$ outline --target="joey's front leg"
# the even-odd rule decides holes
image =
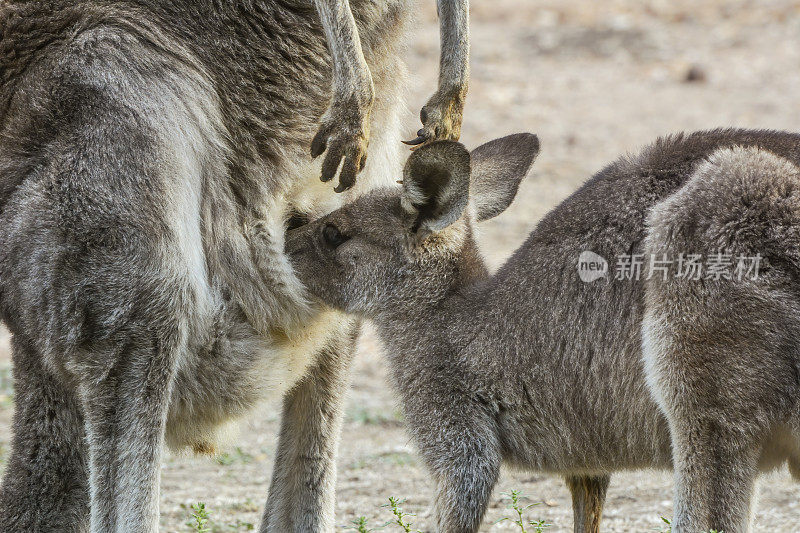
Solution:
[[[425,144],[437,140],[458,140],[460,136],[463,113],[468,86],[469,72],[469,0],[436,0],[440,19],[440,69],[438,89],[421,110],[420,117],[423,126],[417,133],[417,139],[403,142],[413,146]]]
[[[460,402],[453,404],[431,402],[431,404],[418,406],[415,410],[426,409],[422,417],[407,416],[414,424],[410,429],[414,434],[422,456],[437,483],[435,506],[437,533],[473,533],[479,530],[491,494],[498,477],[502,458],[494,420],[481,406]]]
[[[322,117],[320,127],[312,142],[311,155],[315,158],[328,151],[322,163],[321,181],[328,182],[334,178],[341,162],[344,158],[336,192],[343,192],[355,184],[356,176],[366,165],[370,115],[374,99],[374,88],[370,72],[363,54],[358,33],[348,0],[314,0],[322,22],[333,61],[333,97],[330,107]]]

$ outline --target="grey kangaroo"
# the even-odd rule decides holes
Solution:
[[[598,532],[610,472],[625,469],[676,467],[674,532],[693,533],[714,529],[737,533],[749,530],[751,496],[757,472],[788,463],[795,478],[800,472],[798,420],[800,311],[800,135],[764,131],[720,130],[663,138],[638,155],[619,160],[602,170],[548,215],[497,274],[488,273],[475,242],[475,223],[500,214],[510,203],[540,148],[536,136],[522,134],[498,139],[469,152],[460,143],[441,141],[415,151],[405,166],[402,187],[375,191],[315,222],[288,232],[287,249],[301,281],[324,305],[373,320],[385,348],[411,434],[436,483],[435,517],[439,532],[476,532],[503,460],[518,467],[564,475],[573,496],[576,532]],[[744,278],[675,279],[653,276],[649,265],[640,279],[617,279],[616,273],[584,282],[577,266],[585,250],[606,258],[648,254],[719,253],[764,257],[759,274]]]
[[[284,226],[323,214],[389,179],[399,167],[399,123],[406,73],[401,57],[411,9],[411,0],[82,0],[10,1],[0,1],[0,317],[12,333],[16,401],[10,456],[0,490],[0,529],[5,532],[157,532],[159,471],[163,445],[211,453],[222,428],[266,399],[283,397],[282,427],[261,531],[332,531],[336,459],[343,390],[358,325],[337,312],[311,310],[284,253]],[[421,114],[423,127],[412,145],[458,136],[467,82],[467,0],[440,0],[443,53],[439,88]],[[341,164],[336,196],[323,181],[331,180]]]

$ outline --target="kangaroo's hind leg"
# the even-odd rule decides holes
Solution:
[[[132,337],[130,343],[119,347],[116,361],[100,375],[94,372],[82,376],[80,387],[81,404],[84,411],[89,447],[89,459],[92,533],[119,531],[157,532],[159,521],[159,489],[161,460],[167,413],[178,349],[168,342],[179,335],[171,331],[162,337],[149,337],[144,333]],[[111,352],[101,352],[100,357],[109,359]]]
[[[705,271],[702,280],[675,276],[651,276],[646,283],[645,312],[642,325],[643,359],[648,385],[670,425],[675,473],[675,509],[673,532],[694,533],[711,529],[732,533],[750,531],[751,507],[759,465],[778,431],[794,418],[800,398],[798,378],[800,333],[797,271],[800,218],[799,168],[793,162],[757,147],[719,149],[704,161],[680,190],[652,208],[647,221],[648,235],[645,251],[656,257],[680,258],[683,253],[698,254],[704,258],[732,258],[727,275]]]
[[[565,480],[572,496],[574,519],[574,533],[598,533],[600,529],[600,523],[607,490],[610,480],[609,474],[599,476],[568,476]]]
[[[684,533],[713,530],[735,533],[743,533],[751,530],[751,504],[755,491],[755,484],[758,472],[758,460],[761,449],[748,438],[739,438],[719,429],[714,423],[697,420],[675,431],[675,514],[672,531]]]
[[[0,529],[7,533],[50,532],[83,533],[89,531],[89,499],[86,450],[84,439],[84,422],[75,395],[50,375],[31,346],[17,336],[13,340],[15,388],[15,407],[11,452],[0,490]]]
[[[658,335],[645,352],[650,384],[668,420],[671,433],[675,474],[675,509],[672,530],[677,533],[691,533],[713,529],[730,533],[750,532],[752,506],[760,460],[768,437],[786,416],[790,401],[794,371],[790,360],[776,354],[774,348],[783,343],[766,330],[759,332],[756,327],[747,327],[748,319],[744,318],[725,326],[725,317],[706,309],[706,316],[693,322],[690,333],[684,330],[686,321],[676,322],[660,320],[651,315],[648,319],[651,338]]]
[[[685,329],[686,321],[663,320],[653,313],[645,319],[649,340],[644,355],[651,387],[669,422],[675,473],[675,506],[672,530],[677,533],[693,533],[712,529],[729,533],[743,533],[750,530],[751,509],[763,446],[776,423],[784,417],[781,397],[792,387],[787,381],[793,373],[790,368],[782,368],[781,360],[770,352],[775,344],[767,337],[771,334],[741,325],[749,323],[744,318],[727,326],[725,317],[706,308],[704,317],[691,323],[691,332]]]

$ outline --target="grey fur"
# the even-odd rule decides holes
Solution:
[[[441,49],[439,86],[437,91],[426,104],[420,113],[423,129],[419,135],[427,141],[444,140],[458,140],[460,136],[462,116],[468,87],[469,73],[469,0],[437,0],[438,11],[441,19],[440,32]]]
[[[330,531],[333,527],[333,487],[341,401],[356,325],[340,313],[311,309],[283,251],[286,220],[316,217],[392,178],[398,168],[399,120],[405,76],[402,40],[411,12],[408,0],[340,0],[313,4],[307,0],[0,1],[0,316],[13,334],[13,359],[17,398],[10,458],[0,490],[0,523],[3,531],[157,531],[159,468],[163,444],[211,453],[225,426],[267,399],[284,397],[283,426],[262,531]],[[348,194],[336,196],[319,179],[321,168],[307,152],[320,123],[347,131],[351,124],[326,112],[329,107],[353,113],[372,131],[370,159],[359,182]],[[371,71],[370,113],[340,105],[352,75]],[[357,65],[343,74],[337,67],[343,62]],[[345,18],[327,17],[326,5]]]
[[[364,58],[358,29],[350,8],[349,0],[313,0],[322,18],[333,60],[334,88],[331,106],[323,117],[319,131],[312,141],[311,153],[315,158],[327,150],[322,166],[321,181],[331,181],[339,171],[340,178],[335,192],[342,192],[351,188],[366,162],[369,136],[369,118],[374,99],[374,90],[370,70]],[[440,72],[438,89],[421,111],[420,116],[423,126],[415,140],[406,143],[413,145],[425,144],[444,139],[455,140],[459,138],[469,74],[469,0],[437,0],[441,35]],[[377,4],[398,2],[400,0],[378,0]]]
[[[788,462],[794,475],[800,473],[798,430],[798,267],[800,260],[800,136],[769,131],[719,130],[662,138],[635,157],[626,157],[606,167],[543,219],[527,240],[496,274],[489,276],[474,241],[474,221],[498,214],[509,205],[539,146],[534,137],[522,135],[501,139],[473,151],[469,207],[463,216],[443,229],[421,236],[409,231],[420,212],[448,217],[451,212],[435,210],[451,181],[438,178],[423,199],[413,194],[418,211],[407,211],[408,189],[377,191],[288,235],[287,244],[296,271],[311,293],[326,304],[374,321],[385,348],[411,433],[437,484],[436,515],[440,532],[477,531],[502,460],[517,467],[565,475],[574,495],[576,532],[597,531],[609,474],[621,469],[670,468],[676,463],[676,506],[673,532],[694,533],[712,528],[731,533],[747,531],[755,474]],[[723,247],[768,256],[765,277],[753,282],[646,281],[612,281],[581,282],[576,267],[580,253],[588,249],[610,260],[631,253],[694,251],[701,253]],[[339,228],[341,244],[334,248],[322,236],[335,234],[328,226]],[[435,158],[418,151],[405,168]],[[460,157],[441,166],[439,173],[464,166]],[[433,144],[428,150],[458,154],[443,144]]]

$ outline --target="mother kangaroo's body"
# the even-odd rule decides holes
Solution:
[[[158,480],[162,444],[210,452],[221,425],[243,414],[265,398],[285,395],[281,436],[262,531],[323,531],[332,528],[333,491],[341,398],[356,330],[355,322],[337,313],[310,312],[282,250],[286,221],[322,214],[390,177],[398,162],[399,114],[405,71],[396,49],[410,13],[407,0],[349,0],[374,86],[369,164],[353,190],[337,197],[320,179],[320,167],[307,152],[332,95],[332,66],[320,19],[309,0],[199,1],[56,1],[3,3],[0,15],[0,316],[12,333],[16,402],[11,453],[0,493],[0,521],[3,531],[89,531],[106,531],[156,531],[158,526]]]

